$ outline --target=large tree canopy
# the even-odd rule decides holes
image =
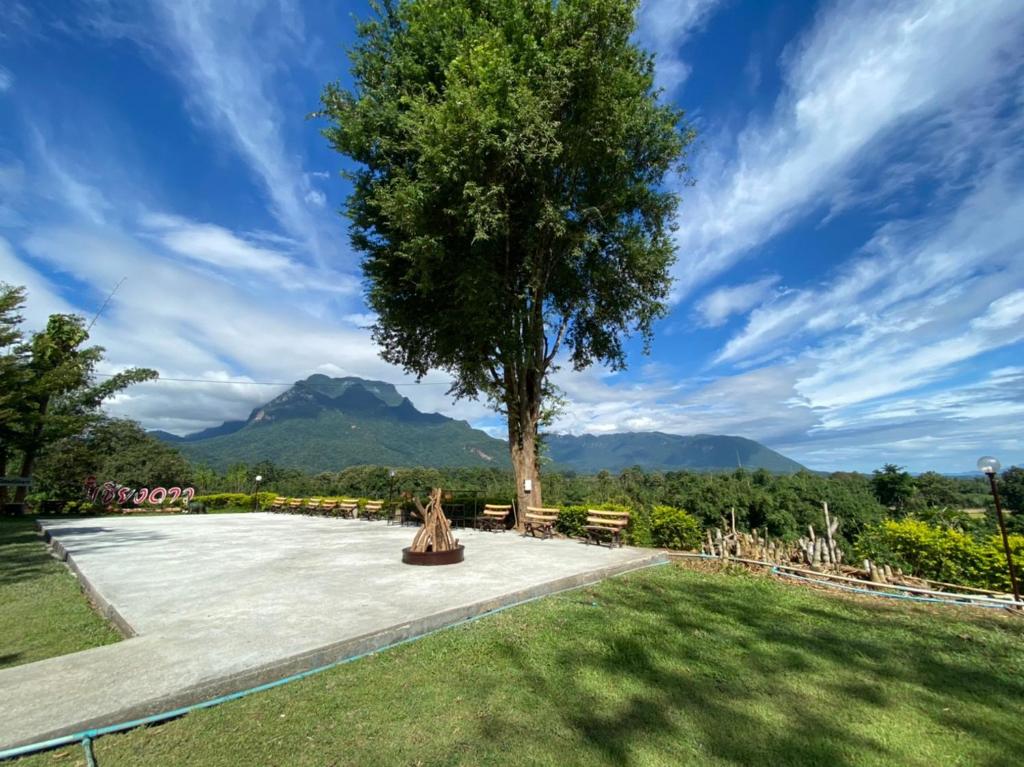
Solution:
[[[337,150],[358,163],[347,208],[353,245],[363,253],[369,304],[379,316],[373,331],[384,358],[420,376],[439,368],[453,375],[455,396],[487,396],[508,418],[510,447],[522,498],[522,478],[534,480],[533,506],[540,502],[535,442],[548,380],[561,350],[577,370],[598,361],[619,369],[625,364],[623,337],[634,330],[648,341],[669,290],[673,247],[671,232],[678,199],[662,182],[673,168],[685,175],[682,159],[693,134],[682,122],[682,112],[661,102],[653,87],[653,58],[632,43],[636,0],[410,0],[378,4],[375,17],[359,26],[359,41],[351,53],[354,88],[328,84],[322,96],[322,114],[332,121],[325,134]]]
[[[100,408],[103,402],[130,385],[158,377],[156,371],[144,368],[130,368],[96,382],[95,368],[103,358],[103,347],[85,345],[89,337],[89,330],[82,318],[74,315],[56,314],[50,316],[45,329],[33,334],[29,342],[22,343],[19,311],[24,302],[24,290],[0,284],[0,383],[5,384],[0,406],[0,475],[6,474],[11,456],[19,458],[19,477],[31,478],[37,461],[56,442],[81,433],[103,417]],[[17,487],[13,501],[19,505],[25,501],[27,487]],[[0,487],[0,505],[7,501],[6,487]]]

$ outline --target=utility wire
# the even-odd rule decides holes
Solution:
[[[279,382],[267,381],[229,380],[219,379],[181,378],[162,377],[144,383],[175,382],[213,384],[280,386],[293,386],[297,381],[277,381]],[[422,382],[420,383],[399,383],[390,385],[397,387],[424,386],[450,386],[452,382]],[[112,377],[117,374],[101,373],[94,374],[103,377]]]

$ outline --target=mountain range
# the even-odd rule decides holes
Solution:
[[[353,377],[332,378],[318,373],[295,383],[291,388],[264,405],[254,409],[245,421],[230,421],[182,437],[158,430],[150,433],[178,447],[190,459],[222,470],[233,463],[269,460],[278,465],[312,472],[331,471],[354,465],[509,468],[507,444],[461,421],[436,413],[422,413],[390,383]],[[654,432],[635,432],[593,436],[545,435],[548,455],[556,469],[593,473],[604,469],[614,471],[637,465],[649,470],[680,470],[712,471],[742,467],[782,473],[796,472],[804,467],[757,442],[739,437],[715,435],[684,436]]]

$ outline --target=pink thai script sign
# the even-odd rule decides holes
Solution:
[[[88,476],[84,483],[86,499],[106,505],[114,504],[121,505],[139,505],[146,504],[159,505],[167,501],[174,503],[181,499],[186,503],[190,503],[195,495],[195,489],[191,487],[178,487],[132,488],[110,481],[99,484],[94,476]]]

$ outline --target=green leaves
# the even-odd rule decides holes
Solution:
[[[99,411],[102,402],[132,384],[156,378],[157,372],[149,369],[128,369],[97,383],[94,379],[95,368],[102,359],[102,347],[85,347],[89,333],[82,317],[57,313],[50,316],[45,329],[34,334],[28,343],[21,343],[19,310],[24,301],[24,290],[0,286],[0,342],[8,344],[6,349],[0,344],[0,375],[4,393],[0,400],[0,455],[5,461],[14,449],[21,454],[21,476],[31,476],[37,458],[57,441],[80,434],[102,417]]]
[[[323,133],[337,150],[360,163],[348,209],[354,246],[363,252],[369,302],[380,318],[374,332],[384,357],[418,374],[439,366],[457,377],[456,394],[472,395],[506,376],[543,378],[550,367],[540,350],[557,346],[552,330],[569,323],[563,339],[577,368],[594,362],[624,365],[621,335],[635,330],[648,338],[668,292],[672,245],[669,237],[677,199],[662,183],[684,155],[693,134],[682,125],[682,113],[660,102],[652,90],[652,59],[630,43],[635,3],[628,0],[582,0],[554,3],[549,0],[410,0],[378,7],[377,16],[361,26],[360,42],[351,53],[356,87],[326,86],[320,114],[331,121]],[[504,403],[515,401],[514,387],[499,386],[497,396]]]

